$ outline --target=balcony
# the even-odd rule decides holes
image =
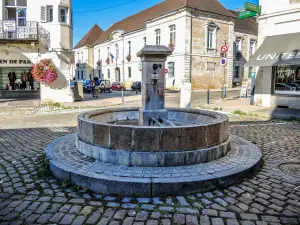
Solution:
[[[26,21],[26,23],[21,25],[17,24],[15,20],[2,20],[4,21],[0,21],[0,43],[20,43],[29,44],[34,43],[39,44],[39,43],[43,44],[46,48],[50,48],[50,33],[41,26],[40,26],[38,22],[34,21]]]

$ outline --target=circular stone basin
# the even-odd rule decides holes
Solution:
[[[168,115],[169,126],[137,126],[139,118],[139,108],[121,108],[119,109],[106,109],[83,113],[78,118],[78,124],[79,128],[76,139],[76,146],[78,151],[87,156],[107,163],[111,163],[117,165],[154,167],[191,165],[215,160],[226,155],[230,148],[230,139],[228,133],[228,116],[211,111],[188,109],[175,109],[171,108],[167,109]]]

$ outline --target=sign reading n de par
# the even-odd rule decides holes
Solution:
[[[0,59],[0,64],[5,64],[3,65],[10,64],[21,64],[32,65],[32,62],[29,60],[6,60]]]

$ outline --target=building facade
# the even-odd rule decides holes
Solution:
[[[72,69],[72,0],[52,0],[50,4],[48,0],[0,0],[0,90],[6,89],[9,83],[8,72],[14,72],[16,80],[20,79],[21,74],[29,71],[33,64],[38,62],[42,59],[51,59],[55,65],[58,71],[58,79],[52,84],[48,86],[42,85],[35,83],[30,91],[34,91],[38,92],[42,101],[65,102],[73,102],[73,96],[69,82]],[[13,92],[16,96],[17,91]]]
[[[112,81],[123,82],[129,87],[132,82],[141,80],[141,66],[140,59],[135,55],[146,45],[163,45],[167,46],[173,50],[173,54],[167,58],[165,80],[166,78],[166,88],[172,88],[179,89],[183,83],[191,83],[194,89],[209,88],[219,88],[224,86],[232,87],[233,83],[234,48],[236,15],[225,8],[216,0],[193,1],[165,0],[165,1],[116,23],[107,30],[103,32],[93,44],[94,57],[93,67],[94,71],[94,75],[102,79],[108,79]],[[228,45],[227,60],[227,65],[223,67],[220,63],[221,49],[222,45]],[[247,26],[245,32],[240,30],[242,36],[249,34]],[[89,60],[87,53],[83,54],[83,61]],[[76,54],[80,59],[81,49],[76,49]]]
[[[267,0],[260,0],[260,4],[262,8],[262,14],[258,17],[259,27],[258,44],[259,48],[255,54],[250,59],[247,63],[247,66],[258,66],[255,87],[255,95],[254,99],[256,105],[269,107],[272,106],[278,106],[294,108],[300,108],[300,55],[299,51],[300,47],[300,0],[279,0],[275,1]]]

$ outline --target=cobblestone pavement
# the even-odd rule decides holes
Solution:
[[[300,174],[293,174],[297,170],[284,166],[286,172],[281,171],[278,166],[284,162],[300,162],[300,123],[279,121],[265,122],[260,121],[256,122],[236,122],[230,124],[230,133],[244,138],[257,144],[262,150],[264,157],[264,165],[258,174],[240,183],[222,190],[185,196],[146,198],[120,198],[112,196],[104,196],[74,187],[66,183],[60,183],[52,177],[44,178],[39,178],[38,173],[42,163],[37,159],[43,154],[43,148],[53,140],[76,131],[76,127],[50,127],[9,129],[5,128],[0,131],[0,225],[5,224],[96,224],[100,225],[109,224],[113,225],[122,224],[146,225],[167,224],[191,224],[233,225],[237,224],[252,225],[300,224]],[[17,119],[16,123],[21,123]]]

